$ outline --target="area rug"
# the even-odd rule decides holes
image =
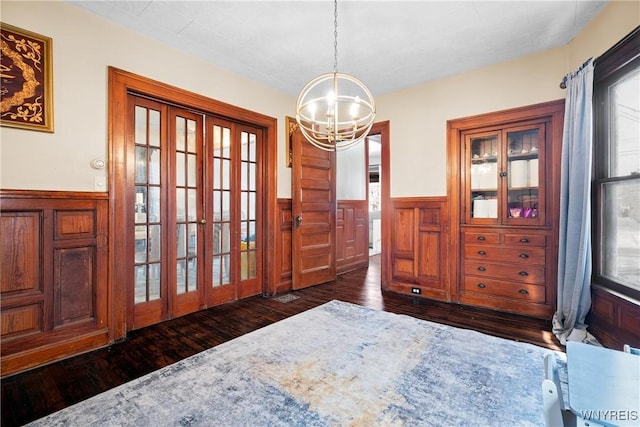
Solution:
[[[543,356],[549,350],[529,344],[517,342],[337,301],[332,301],[210,349],[38,420],[32,425],[105,426],[536,426],[544,425],[541,386],[543,378]]]

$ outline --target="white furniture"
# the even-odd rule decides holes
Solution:
[[[583,426],[587,427],[608,426],[640,426],[640,349],[625,345],[624,351],[618,351],[583,343],[567,342],[566,391],[569,396],[564,395],[559,372],[561,368],[557,365],[555,355],[550,353],[544,357],[544,379],[542,384],[545,426]]]
[[[640,426],[640,357],[635,354],[577,342],[567,342],[567,358],[569,397],[569,405],[571,410],[577,417],[579,424],[583,420],[593,426],[594,422],[606,426]]]

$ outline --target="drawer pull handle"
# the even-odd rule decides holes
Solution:
[[[529,243],[529,239],[525,238],[523,238],[519,240],[521,241],[519,242],[524,243]]]
[[[486,288],[486,285],[483,283],[479,283],[478,282],[477,287],[482,289]]]
[[[519,256],[520,258],[525,259],[529,258],[528,254],[525,253],[521,253]]]
[[[485,241],[486,240],[485,236],[479,236],[478,235],[477,240],[481,241]]]
[[[519,292],[519,293],[523,295],[527,295],[529,294],[528,290],[524,289],[520,289]]]
[[[476,269],[479,271],[486,271],[486,268],[482,266],[481,266]]]
[[[518,274],[521,276],[528,276],[528,273],[525,271],[520,271]]]
[[[479,253],[477,254],[482,255],[486,255],[486,252],[482,250],[481,250],[477,252]]]

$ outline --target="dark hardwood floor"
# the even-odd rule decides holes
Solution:
[[[474,329],[487,334],[530,343],[553,349],[563,349],[550,332],[550,322],[548,321],[452,304],[448,304],[389,293],[382,293],[380,289],[380,256],[373,256],[369,269],[350,272],[339,277],[336,281],[294,292],[298,299],[284,303],[276,299],[257,296],[215,307],[129,333],[126,340],[98,350],[5,378],[1,380],[1,424],[5,427],[24,424],[100,393],[109,389],[254,330],[335,299],[458,327]]]

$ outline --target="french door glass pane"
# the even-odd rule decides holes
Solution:
[[[148,145],[155,147],[161,147],[160,130],[160,111],[148,109],[149,116],[148,141]]]
[[[603,184],[602,228],[602,275],[615,282],[620,283],[640,291],[640,212],[638,208],[640,204],[640,179],[627,181],[611,182]]]
[[[187,243],[186,224],[177,224],[176,239],[176,254],[179,259],[185,257],[187,253]]]
[[[196,189],[187,189],[187,220],[193,224],[197,219],[197,193]]]
[[[148,259],[150,262],[159,261],[161,260],[161,228],[159,224],[149,225],[148,228],[149,232],[148,245],[149,246],[148,253]]]
[[[149,162],[149,184],[160,185],[160,153],[161,155],[160,149],[154,148],[150,149]]]
[[[186,201],[185,188],[176,188],[176,221],[180,222],[186,220],[186,207],[185,209]]]
[[[148,266],[149,285],[148,287],[149,291],[148,300],[156,300],[161,298],[160,283],[160,263],[153,263]]]
[[[184,153],[177,152],[176,155],[176,166],[175,170],[176,178],[176,187],[184,187],[186,183],[185,159]]]
[[[188,163],[187,172],[188,170],[187,181],[187,185],[190,187],[196,187],[197,175],[196,154],[188,154],[187,159]]]
[[[137,106],[135,108],[135,134],[134,138],[136,144],[143,145],[147,145],[148,141],[147,140],[147,121],[147,109],[143,107]],[[135,165],[138,165],[137,161]]]
[[[160,188],[156,186],[148,188],[148,207],[147,212],[148,218],[150,222],[160,222]]]
[[[186,259],[178,259],[176,263],[177,264],[176,269],[176,294],[182,294],[186,293],[186,286],[187,282],[186,277],[187,276],[186,269]]]
[[[160,163],[161,150],[160,137],[160,112],[140,106],[135,106],[135,168],[134,172],[135,194],[133,203],[134,215],[134,236],[135,241],[134,250],[134,303],[141,303],[160,298],[161,259],[162,249],[160,217],[159,213],[161,172]]]
[[[190,120],[187,123],[187,152],[195,153],[197,149],[196,143],[197,143],[197,126],[196,121]]]
[[[143,184],[147,182],[147,146],[136,146],[135,151],[135,182]]]
[[[147,265],[139,265],[134,267],[135,280],[134,297],[136,305],[138,303],[147,302]]]

